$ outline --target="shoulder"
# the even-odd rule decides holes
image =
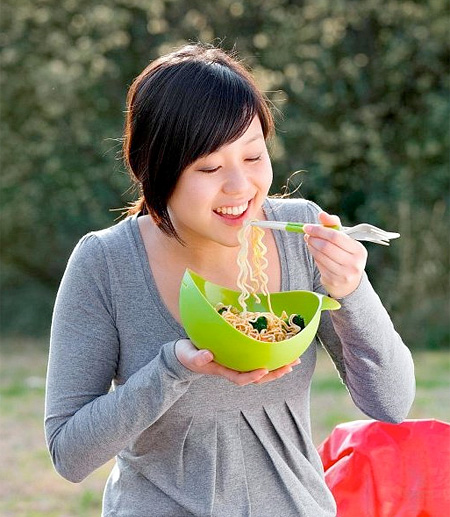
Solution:
[[[132,223],[135,217],[131,216],[107,228],[91,232],[83,238],[94,241],[98,243],[98,245],[104,248],[121,248],[125,242],[132,238]]]
[[[69,265],[74,265],[79,264],[85,267],[97,269],[102,266],[107,267],[108,257],[113,256],[117,256],[121,250],[125,250],[130,248],[130,239],[132,236],[130,225],[130,217],[107,228],[87,233],[77,243],[69,259]]]
[[[128,233],[132,232],[128,228],[131,222],[126,219],[108,228],[90,232],[81,237],[71,253],[62,276],[58,292],[57,299],[66,306],[70,305],[69,300],[83,298],[84,302],[94,303],[93,300],[102,300],[102,304],[112,312],[112,294],[116,287],[117,268],[124,268],[123,264],[130,264],[122,251],[131,249]]]
[[[318,221],[318,215],[322,210],[317,204],[309,200],[296,198],[267,198],[264,207],[267,218],[280,221],[288,221],[307,222],[314,223]]]

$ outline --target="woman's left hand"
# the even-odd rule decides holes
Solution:
[[[321,275],[321,283],[330,295],[336,298],[341,298],[350,294],[359,286],[367,259],[367,251],[362,244],[343,233],[330,228],[312,224],[304,225],[305,238],[308,248],[316,263]],[[325,212],[321,212],[318,217],[321,224],[331,226],[341,224],[338,216],[330,215]]]

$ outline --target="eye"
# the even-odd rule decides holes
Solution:
[[[246,161],[251,162],[256,162],[260,160],[262,156],[262,154],[260,154],[258,155],[253,157],[247,158],[246,157]]]
[[[219,170],[220,168],[220,166],[216,167],[205,167],[197,169],[201,172],[208,173],[213,173]]]

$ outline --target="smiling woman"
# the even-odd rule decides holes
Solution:
[[[186,168],[182,173],[167,204],[172,223],[177,233],[187,245],[208,246],[211,241],[229,245],[237,245],[237,229],[241,228],[246,218],[263,218],[262,205],[270,187],[272,179],[272,169],[259,117],[254,117],[242,136],[229,143],[223,145],[217,150],[206,157],[201,157]]]
[[[224,144],[227,144],[228,154],[239,151],[239,160],[233,160],[238,171],[242,163],[248,165],[259,161],[262,154],[266,156],[265,164],[269,163],[265,141],[274,129],[273,117],[264,96],[256,86],[252,77],[244,67],[225,53],[216,48],[203,48],[193,45],[171,55],[162,57],[149,65],[135,80],[129,91],[127,101],[129,107],[124,140],[124,154],[131,174],[141,188],[142,194],[139,200],[129,213],[149,213],[162,231],[179,238],[167,206],[183,171],[196,171],[211,174],[224,167],[221,163]],[[228,180],[230,192],[237,188],[235,179]],[[239,206],[233,199],[233,205],[225,209]]]
[[[199,351],[188,338],[180,320],[179,295],[183,276],[188,268],[220,288],[236,289],[239,278],[239,233],[246,219],[281,220],[336,225],[340,219],[324,213],[312,201],[267,198],[273,173],[266,143],[274,128],[268,102],[245,67],[236,58],[213,46],[198,44],[183,47],[152,62],[134,81],[128,93],[124,139],[124,159],[142,194],[125,219],[111,227],[85,235],[73,250],[60,286],[54,308],[46,396],[46,437],[55,468],[66,478],[77,483],[115,456],[115,464],[104,491],[102,516],[193,516],[236,517],[281,515],[285,517],[334,516],[336,511],[310,431],[310,388],[319,342],[324,344],[357,406],[373,418],[396,422],[406,417],[415,392],[412,359],[364,272],[367,251],[344,233],[309,224],[305,241],[296,234],[265,232],[267,292],[305,290],[340,298],[341,310],[321,317],[317,335],[299,360],[284,359],[270,370],[237,371],[217,363],[211,350],[218,337],[212,333],[209,345]],[[225,345],[236,348],[238,342],[230,337]],[[214,311],[214,316],[235,333]]]

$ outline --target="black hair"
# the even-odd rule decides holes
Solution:
[[[185,46],[150,63],[134,81],[128,91],[123,147],[125,161],[132,178],[138,183],[141,197],[127,213],[148,212],[163,232],[179,239],[174,228],[167,210],[168,201],[183,170],[199,158],[216,151],[222,146],[238,139],[246,130],[255,116],[259,117],[265,139],[273,130],[274,123],[268,101],[259,89],[250,73],[236,58],[219,48],[198,43]]]

